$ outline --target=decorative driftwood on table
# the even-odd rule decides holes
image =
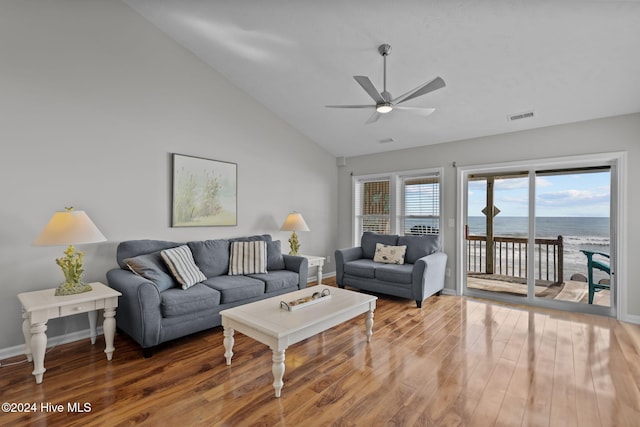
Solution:
[[[311,295],[287,302],[283,301],[280,302],[280,307],[285,310],[290,311],[294,311],[299,309],[305,307],[324,301],[328,300],[330,297],[330,291],[327,287],[320,292],[315,292]]]

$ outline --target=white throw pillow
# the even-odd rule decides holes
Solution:
[[[229,275],[237,275],[252,274],[267,273],[267,250],[265,241],[235,241],[231,243],[230,256]]]
[[[379,243],[376,243],[376,249],[373,260],[374,262],[396,264],[404,264],[404,260],[407,246],[406,245],[400,246],[392,246]]]
[[[172,274],[184,290],[185,290],[194,285],[207,279],[200,269],[196,265],[190,248],[186,245],[161,251],[161,256],[167,265]]]

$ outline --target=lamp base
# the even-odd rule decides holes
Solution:
[[[293,255],[297,256],[300,248],[300,246],[297,235],[295,231],[293,231],[291,237],[288,241],[289,241],[291,250],[288,255]]]
[[[88,284],[82,283],[63,283],[55,290],[55,296],[59,296],[72,295],[91,291],[92,287]]]

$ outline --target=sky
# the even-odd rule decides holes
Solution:
[[[610,171],[603,172],[540,176],[536,177],[536,216],[547,217],[608,217],[610,208]],[[495,189],[495,205],[500,211],[500,216],[528,216],[528,177],[500,180],[496,180]],[[468,195],[468,216],[482,216],[482,210],[486,205],[486,181],[470,181]]]

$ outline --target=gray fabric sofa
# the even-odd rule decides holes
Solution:
[[[155,240],[133,240],[121,242],[117,248],[117,260],[119,267],[107,272],[108,285],[122,293],[116,313],[116,323],[119,330],[127,334],[141,346],[145,357],[151,357],[154,346],[186,335],[221,325],[220,311],[232,307],[294,291],[306,287],[308,270],[307,258],[281,254],[280,241],[272,241],[270,234],[234,239],[223,239],[187,242],[195,263],[207,279],[184,290],[175,280],[159,253],[163,250],[178,247],[186,243]],[[229,269],[231,242],[261,240],[266,241],[267,257],[267,273],[243,275],[228,275]]]
[[[336,282],[340,288],[348,287],[415,300],[418,308],[422,307],[422,302],[431,295],[439,294],[444,287],[447,258],[446,254],[440,250],[439,235],[384,235],[365,231],[361,239],[361,246],[351,248],[335,250],[336,272]],[[377,243],[390,246],[407,246],[403,264],[395,264],[383,263],[374,261]]]

